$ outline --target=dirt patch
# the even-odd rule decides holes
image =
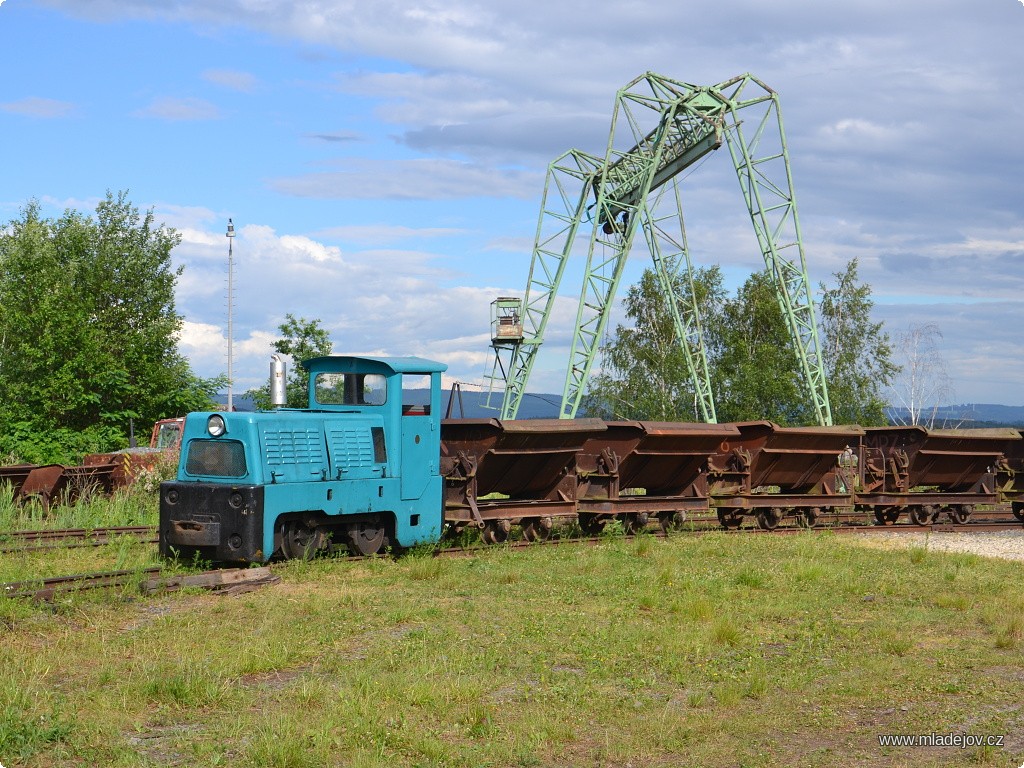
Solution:
[[[264,690],[280,690],[309,671],[311,667],[301,667],[292,669],[248,674],[239,677],[238,684],[246,688],[256,688]]]
[[[184,737],[201,734],[205,730],[202,725],[185,723],[151,727],[142,732],[126,735],[126,741],[140,756],[160,765],[167,766],[184,765],[190,763],[190,758],[175,748],[175,744]]]

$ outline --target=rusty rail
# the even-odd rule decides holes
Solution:
[[[273,575],[269,567],[210,570],[199,574],[167,576],[159,566],[137,570],[124,570],[70,575],[0,584],[0,594],[10,598],[32,599],[38,601],[50,601],[59,595],[74,592],[105,588],[123,588],[137,585],[140,592],[147,594],[178,590],[189,587],[206,589],[223,594],[235,594],[279,582],[281,577]]]
[[[155,543],[157,530],[155,526],[121,526],[89,529],[76,528],[72,529],[47,529],[0,532],[0,552],[29,551],[61,548],[92,547],[105,545],[118,536],[133,536],[143,543]]]

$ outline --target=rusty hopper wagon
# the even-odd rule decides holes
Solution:
[[[822,514],[840,508],[853,508],[853,480],[847,467],[841,466],[843,456],[857,447],[864,430],[854,426],[826,427],[782,427],[767,421],[737,423],[738,436],[726,442],[712,459],[709,477],[711,494],[721,523],[728,528],[739,527],[745,515],[753,514],[760,528],[773,529],[787,516],[794,516],[801,525],[813,525]]]
[[[36,500],[46,509],[60,503],[73,503],[78,499],[95,492],[110,494],[117,486],[115,475],[117,468],[115,464],[107,462],[78,466],[68,466],[59,464],[37,465],[20,465],[0,467],[0,485],[8,484],[14,502],[21,503]]]
[[[606,430],[605,423],[592,419],[570,420],[548,419],[513,421],[493,419],[453,419],[442,422],[441,472],[445,479],[445,519],[457,528],[472,524],[481,527],[484,540],[489,543],[503,542],[507,537],[512,524],[522,524],[525,538],[534,540],[548,537],[555,518],[576,516],[575,458],[587,439]]]
[[[721,448],[724,442],[737,437],[740,432],[732,425],[629,421],[607,422],[607,429],[588,439],[577,457],[578,504],[579,522],[583,532],[598,533],[610,519],[619,518],[628,533],[643,528],[653,514],[665,531],[684,522],[689,512],[705,512],[709,510],[707,475],[709,457]]]
[[[998,464],[998,475],[997,480],[1003,501],[1010,503],[1014,516],[1024,523],[1024,439],[1017,441],[1011,441],[1004,456]]]
[[[983,504],[997,504],[1000,500],[994,473],[1003,455],[1021,441],[1020,432],[1012,429],[930,430],[917,426],[872,427],[865,430],[861,458],[861,487],[858,493],[858,504],[872,508],[879,523],[893,523],[906,510],[914,523],[923,524],[934,520],[944,512],[956,523],[966,522],[973,507]]]

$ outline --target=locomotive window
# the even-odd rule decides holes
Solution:
[[[403,403],[403,415],[411,416],[415,415],[424,416],[430,414],[431,389],[431,376],[427,374],[403,374],[402,379]]]
[[[191,475],[201,475],[223,477],[241,477],[247,474],[244,447],[239,441],[225,441],[193,440],[188,443],[188,456],[186,464],[186,472]]]
[[[359,374],[319,373],[314,382],[316,403],[324,405],[384,405],[387,399],[386,378],[383,374]]]

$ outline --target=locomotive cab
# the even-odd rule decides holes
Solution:
[[[440,374],[447,366],[418,358],[382,358],[329,355],[302,363],[309,373],[309,407],[247,413],[191,413],[184,422],[177,478],[161,485],[159,538],[161,553],[226,562],[264,562],[272,556],[307,557],[320,549],[339,547],[368,555],[390,546],[405,547],[439,538],[442,521],[442,482],[439,472],[440,440]],[[403,401],[416,395],[416,405]]]

